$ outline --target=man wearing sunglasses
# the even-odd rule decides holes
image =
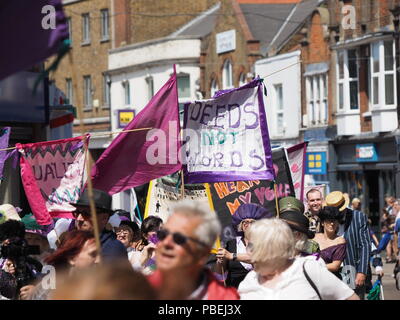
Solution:
[[[93,188],[93,199],[95,203],[96,209],[98,228],[100,235],[102,258],[107,261],[110,261],[119,258],[127,259],[127,251],[123,244],[117,239],[115,234],[105,228],[108,221],[113,212],[111,209],[112,197],[107,193]],[[85,190],[76,204],[75,203],[76,210],[73,214],[75,219],[75,228],[78,230],[94,231],[94,226],[91,215],[88,193],[87,188]]]
[[[159,291],[161,299],[174,299],[207,300],[221,299],[234,300],[239,298],[236,289],[232,288],[225,288],[205,266],[211,250],[221,230],[221,227],[216,214],[195,201],[182,201],[177,203],[170,216],[161,230],[157,233],[159,241],[156,248],[156,263],[157,269],[149,278],[150,283]]]

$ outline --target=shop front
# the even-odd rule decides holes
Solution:
[[[374,229],[379,228],[379,219],[381,209],[385,207],[384,196],[392,195],[397,197],[400,190],[396,190],[396,186],[399,182],[397,177],[396,179],[398,164],[398,150],[396,137],[392,134],[383,135],[371,135],[367,137],[338,138],[332,141],[329,146],[330,156],[330,166],[329,175],[331,183],[331,190],[340,190],[348,193],[351,200],[356,197],[361,200],[362,210],[371,220]]]

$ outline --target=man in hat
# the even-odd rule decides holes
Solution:
[[[319,251],[319,247],[317,243],[310,239],[314,238],[315,232],[309,230],[309,220],[304,216],[304,212],[305,208],[303,203],[299,200],[297,198],[289,196],[280,199],[278,205],[279,203],[279,217],[287,222],[291,228],[294,234],[296,241],[296,249],[299,254],[305,256]]]
[[[306,197],[308,206],[308,210],[304,215],[309,219],[310,225],[310,230],[316,233],[322,232],[321,227],[321,222],[318,215],[322,208],[323,198],[322,194],[318,189],[312,188],[314,189],[310,189],[306,194]]]
[[[319,250],[318,246],[315,246],[309,249],[309,245],[313,243],[308,240],[314,238],[315,233],[309,230],[309,221],[304,215],[304,207],[303,203],[299,200],[293,197],[286,197],[279,200],[279,218],[287,222],[289,226],[293,231],[296,242],[295,247],[298,255],[306,256]]]
[[[100,236],[102,259],[110,261],[116,258],[127,258],[127,252],[124,246],[116,237],[115,233],[105,228],[111,215],[113,214],[113,210],[111,209],[112,197],[107,193],[93,188],[93,199],[95,204],[96,210],[98,229],[100,233]],[[88,193],[88,189],[85,190],[78,201],[75,205],[76,209],[73,214],[75,218],[75,225],[76,229],[81,230],[94,231],[94,225],[91,213]]]
[[[369,268],[369,262],[371,250],[370,245],[371,241],[369,233],[367,217],[361,212],[357,210],[353,210],[348,207],[350,202],[349,197],[339,191],[334,191],[327,195],[325,200],[327,206],[333,206],[338,208],[341,213],[343,213],[343,219],[339,227],[338,235],[343,235],[346,241],[346,255],[344,261],[343,274],[344,272],[343,278],[355,291],[359,295],[360,299],[364,299],[366,289],[365,282]]]

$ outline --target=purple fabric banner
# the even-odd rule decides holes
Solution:
[[[274,180],[275,176],[273,168],[272,155],[262,92],[262,82],[257,79],[239,88],[219,92],[210,100],[198,101],[185,105],[184,130],[185,152],[186,156],[185,169],[186,183],[198,183],[249,180]]]
[[[3,149],[8,148],[9,139],[11,128],[9,127],[3,127],[5,128],[0,128],[0,149]],[[3,178],[3,175],[4,163],[7,158],[7,152],[5,149],[4,151],[0,151],[0,182]]]
[[[179,138],[180,125],[179,121],[177,85],[176,74],[174,74],[150,101],[146,107],[136,116],[112,142],[95,164],[92,171],[93,187],[104,191],[113,194],[138,186],[145,184],[152,180],[175,172],[181,169],[181,163],[177,153],[180,147]],[[149,127],[153,129],[134,132],[123,133],[127,130]]]
[[[0,53],[0,80],[12,74],[26,69],[37,63],[41,62],[53,54],[57,52],[62,41],[68,37],[68,29],[65,16],[62,7],[62,0],[36,0],[32,1],[20,0],[7,0],[0,3],[0,37],[4,45]],[[50,28],[46,29],[42,26],[50,25],[53,16],[55,19],[55,29]]]

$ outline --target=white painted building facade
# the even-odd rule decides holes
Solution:
[[[301,73],[300,56],[301,52],[299,50],[294,52],[278,55],[273,57],[260,60],[255,63],[255,75],[263,78],[267,89],[267,97],[264,96],[264,101],[270,137],[273,145],[280,145],[286,147],[291,146],[299,142],[299,138],[301,125]]]

